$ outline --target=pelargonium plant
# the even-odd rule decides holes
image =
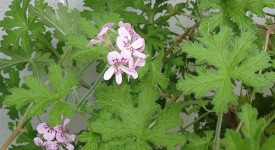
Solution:
[[[275,69],[275,0],[189,0],[185,1],[159,0],[154,1],[142,0],[86,0],[77,4],[80,8],[74,8],[75,1],[69,0],[12,0],[0,23],[1,34],[0,49],[0,109],[5,111],[4,116],[9,118],[9,122],[1,121],[0,135],[7,132],[6,127],[11,130],[9,137],[1,136],[1,149],[20,150],[72,150],[76,149],[91,150],[206,150],[271,150],[275,148],[275,98],[274,93]]]

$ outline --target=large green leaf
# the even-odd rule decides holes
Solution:
[[[265,12],[262,10],[266,7],[274,8],[274,0],[232,0],[228,1],[220,0],[203,0],[200,5],[199,7],[202,9],[206,9],[211,8],[217,10],[210,13],[210,16],[203,19],[203,24],[205,24],[209,27],[211,31],[217,27],[217,26],[221,26],[225,25],[245,30],[248,29],[255,29],[256,26],[255,26],[251,17],[247,15],[248,12],[256,15],[263,18],[265,17]]]
[[[17,0],[12,2],[10,6],[10,10],[5,13],[5,17],[1,22],[0,20],[0,25],[4,30],[4,31],[8,34],[3,36],[3,39],[1,43],[3,47],[7,47],[12,46],[12,50],[17,50],[20,45],[24,51],[32,51],[32,46],[31,48],[32,40],[30,34],[34,35],[38,33],[44,32],[45,28],[44,28],[43,24],[42,24],[35,22],[36,18],[36,17],[29,15],[27,15],[27,10],[30,3],[30,0]],[[38,8],[42,9],[44,6],[43,1],[38,1],[35,6]]]
[[[261,136],[265,128],[266,122],[264,118],[257,119],[258,114],[256,109],[251,107],[251,106],[247,104],[242,107],[242,111],[238,115],[239,118],[243,123],[241,130],[243,134],[242,135],[239,133],[233,130],[227,130],[225,134],[225,139],[223,139],[222,144],[225,148],[225,149],[232,150],[240,150],[238,149],[247,150],[267,150],[270,148],[274,148],[274,142],[270,142],[274,140],[274,136],[269,137],[263,145],[261,147],[260,145],[262,141]]]
[[[32,77],[25,77],[25,83],[28,89],[20,88],[15,88],[11,89],[11,94],[5,98],[5,104],[8,106],[14,106],[19,109],[27,105],[33,103],[29,110],[28,117],[32,117],[36,115],[42,114],[48,107],[51,104],[57,103],[56,104],[53,110],[52,108],[50,120],[51,125],[55,125],[60,120],[62,115],[66,115],[66,117],[71,117],[74,110],[70,105],[63,101],[63,98],[68,95],[71,91],[73,86],[76,86],[77,82],[74,77],[72,73],[65,74],[64,78],[61,67],[57,66],[50,66],[49,70],[51,74],[49,78],[50,83],[54,88],[54,90],[50,88],[46,85],[39,79]]]
[[[183,51],[187,53],[189,58],[195,58],[197,64],[202,64],[206,63],[213,66],[215,68],[208,69],[201,67],[197,68],[198,75],[194,76],[194,75],[187,74],[184,80],[179,81],[177,85],[178,89],[182,90],[186,94],[194,93],[197,98],[204,96],[209,91],[216,89],[216,93],[213,99],[212,103],[214,106],[214,111],[218,114],[222,112],[227,112],[227,103],[237,104],[237,98],[233,92],[233,86],[232,80],[234,79],[243,81],[244,84],[254,87],[258,91],[266,87],[271,86],[271,82],[263,75],[256,73],[258,71],[266,68],[270,66],[269,62],[270,58],[267,53],[258,51],[256,45],[252,42],[256,39],[253,32],[242,32],[240,36],[234,36],[231,29],[227,27],[223,27],[219,33],[215,35],[206,34],[196,42],[187,42],[182,45]]]
[[[91,123],[92,132],[97,133],[101,136],[101,143],[93,143],[95,136],[87,137],[85,138],[85,142],[89,142],[87,146],[91,146],[93,144],[100,144],[93,147],[98,147],[98,149],[104,149],[104,145],[106,146],[110,144],[114,146],[123,147],[127,149],[152,149],[149,143],[151,143],[160,148],[174,149],[178,145],[184,145],[185,141],[185,136],[179,135],[177,131],[167,131],[170,129],[182,125],[182,119],[178,118],[181,111],[181,106],[175,103],[173,104],[166,104],[168,105],[165,110],[161,110],[159,105],[155,102],[159,96],[153,87],[141,91],[139,95],[137,96],[130,95],[131,89],[126,85],[119,86],[102,86],[97,89],[96,96],[96,103],[101,107],[101,114]],[[94,135],[91,132],[90,135]]]

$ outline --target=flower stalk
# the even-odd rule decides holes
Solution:
[[[220,135],[222,123],[223,113],[219,114],[217,122],[216,130],[214,144],[214,150],[219,150]]]

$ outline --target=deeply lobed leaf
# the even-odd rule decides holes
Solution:
[[[234,79],[243,81],[246,85],[251,86],[258,90],[271,86],[271,82],[263,75],[255,73],[270,66],[268,62],[270,59],[269,55],[265,52],[259,52],[253,42],[256,39],[252,31],[244,32],[239,36],[234,36],[231,29],[227,27],[223,27],[219,33],[215,35],[205,34],[198,40],[201,42],[188,42],[182,45],[183,51],[188,53],[188,57],[195,58],[198,64],[207,64],[212,66],[215,68],[208,69],[204,69],[204,67],[198,67],[197,69],[198,75],[195,76],[187,74],[184,80],[179,81],[177,85],[178,89],[183,90],[185,94],[195,93],[195,97],[199,98],[203,96],[208,92],[216,89],[216,93],[213,99],[212,103],[214,106],[214,111],[217,113],[226,112],[228,103],[236,104],[237,98],[233,92],[233,86],[232,81]]]

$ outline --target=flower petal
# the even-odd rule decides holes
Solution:
[[[43,141],[42,142],[41,138],[37,137],[33,139],[35,140],[34,141],[35,145],[40,146],[44,146],[45,145]]]
[[[115,67],[113,66],[111,66],[104,74],[104,78],[103,76],[104,80],[109,80],[111,78],[115,71]]]
[[[54,129],[48,129],[46,133],[44,133],[43,137],[45,138],[43,139],[49,140],[53,140],[55,136],[56,132]]]
[[[128,23],[124,23],[121,21],[118,23],[119,27],[124,27],[128,30],[132,28],[131,26],[132,25]]]
[[[124,44],[130,42],[125,38],[121,36],[118,36],[116,40],[116,44],[119,49],[122,50],[127,50],[127,45]]]
[[[47,132],[47,131],[49,127],[47,123],[41,123],[37,126],[36,131],[37,129],[38,133],[42,134],[46,132]]]
[[[131,41],[131,35],[130,34],[125,27],[121,27],[118,29],[118,33],[120,37],[121,36],[128,39],[128,41]]]
[[[122,74],[119,72],[118,72],[115,74],[116,76],[115,75],[116,79],[117,84],[121,84],[122,82]]]
[[[63,129],[65,129],[65,127],[69,124],[70,120],[71,119],[66,118],[64,121],[63,125]]]
[[[130,47],[133,47],[134,49],[138,49],[145,45],[145,42],[143,38],[139,38],[141,39],[138,39],[132,43]]]
[[[100,40],[91,39],[89,42],[90,43],[86,46],[90,46],[96,44],[103,42]]]
[[[103,35],[107,32],[109,28],[107,27],[102,27],[101,31],[98,33],[96,37],[97,37],[101,40],[103,41],[104,39],[103,40]]]
[[[131,69],[135,69],[134,62],[132,57],[130,57],[128,64],[129,68]]]
[[[106,24],[102,27],[106,27],[110,28],[116,23],[111,22]]]
[[[135,61],[135,66],[142,67],[146,64],[146,61],[144,59],[138,58],[136,62]]]
[[[101,29],[101,30],[97,35],[97,36],[102,42],[104,40],[103,35],[106,34],[110,27],[111,27],[115,24],[113,23],[108,23],[104,25]]]
[[[59,145],[58,146],[58,142],[56,141],[46,141],[46,144],[47,150],[57,150]]]
[[[72,144],[66,143],[62,145],[67,148],[69,150],[74,150],[74,146]]]
[[[111,51],[113,52],[109,52],[107,56],[107,57],[109,64],[113,65],[114,64],[119,62],[120,59],[121,61],[121,55],[116,51]]]
[[[121,54],[121,58],[120,62],[125,63],[129,61],[131,57],[131,52],[127,50],[125,50],[121,51],[121,52],[120,56]],[[121,60],[124,59],[124,61]],[[126,58],[126,62],[125,60]]]
[[[61,130],[63,129],[61,125],[56,125],[54,128],[55,131],[59,133],[60,133],[64,132]]]
[[[58,142],[62,143],[66,142],[65,139],[65,135],[62,133],[56,133],[56,138]]]
[[[133,76],[133,77],[135,80],[138,76],[137,72],[134,70],[128,68],[124,66],[120,66],[120,69],[124,72],[132,76]]]
[[[74,142],[76,137],[74,134],[69,135],[71,134],[65,134],[65,136],[67,140],[65,141],[70,142]]]
[[[135,50],[133,54],[134,56],[144,59],[148,56],[144,54],[136,50]]]

